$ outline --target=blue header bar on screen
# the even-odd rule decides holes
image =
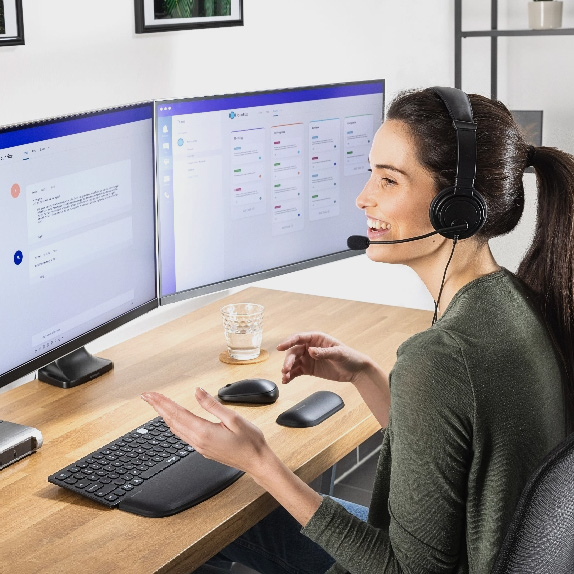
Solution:
[[[229,96],[215,96],[211,98],[201,98],[186,100],[156,101],[156,112],[159,117],[165,117],[197,113],[246,108],[259,106],[272,105],[317,100],[374,94],[378,94],[384,92],[384,80],[378,81],[309,88]]]
[[[4,149],[52,139],[138,121],[153,119],[153,104],[150,102],[125,109],[110,109],[83,116],[56,118],[44,122],[11,127],[0,129],[0,149]]]

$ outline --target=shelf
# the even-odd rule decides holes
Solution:
[[[464,38],[471,37],[490,37],[513,36],[544,36],[567,35],[574,35],[574,28],[559,28],[561,29],[527,30],[492,30],[470,31],[460,31],[460,35]]]
[[[455,44],[454,56],[455,62],[455,71],[454,86],[461,89],[462,79],[462,42],[463,38],[482,37],[490,38],[491,99],[497,99],[498,38],[503,37],[563,36],[568,35],[574,35],[574,28],[567,28],[536,30],[527,29],[511,30],[498,29],[498,0],[490,0],[491,8],[491,26],[489,30],[466,31],[462,30],[462,0],[454,0],[454,16],[455,32],[454,36]]]

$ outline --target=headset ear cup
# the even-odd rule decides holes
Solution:
[[[487,209],[486,204],[483,198],[476,190],[472,190],[472,195],[460,193],[455,193],[455,188],[451,187],[443,190],[437,194],[431,203],[429,213],[430,220],[435,230],[439,230],[457,225],[467,224],[467,229],[462,231],[441,231],[440,234],[445,237],[452,239],[456,236],[460,239],[465,239],[472,236],[484,225],[487,215]]]

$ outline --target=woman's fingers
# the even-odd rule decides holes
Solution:
[[[196,399],[202,408],[216,417],[229,429],[233,431],[237,430],[237,424],[236,426],[237,417],[236,413],[216,400],[215,398],[202,388],[198,387],[195,392]]]
[[[304,345],[303,337],[305,337],[305,334],[297,334],[290,337],[275,347],[280,351],[285,351],[303,343]]]
[[[141,395],[141,398],[153,407],[175,434],[186,441],[191,444],[195,443],[199,425],[209,422],[193,414],[185,408],[159,393],[155,392],[148,392]]]
[[[251,472],[256,472],[259,458],[261,454],[267,447],[263,433],[254,425],[232,410],[221,404],[207,392],[199,388],[196,392],[196,398],[203,409],[218,418],[221,422],[215,423],[195,415],[183,407],[159,393],[151,392],[142,394],[142,398],[152,406],[163,418],[174,434],[190,444],[200,453],[204,456],[234,467]]]

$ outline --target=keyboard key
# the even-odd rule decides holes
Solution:
[[[106,485],[105,485],[101,488],[95,493],[98,497],[103,497],[112,492],[116,487],[117,489],[117,485],[111,483]]]
[[[98,483],[93,483],[92,485],[88,486],[85,490],[85,491],[90,493],[94,493],[101,489],[103,486],[102,484]]]

